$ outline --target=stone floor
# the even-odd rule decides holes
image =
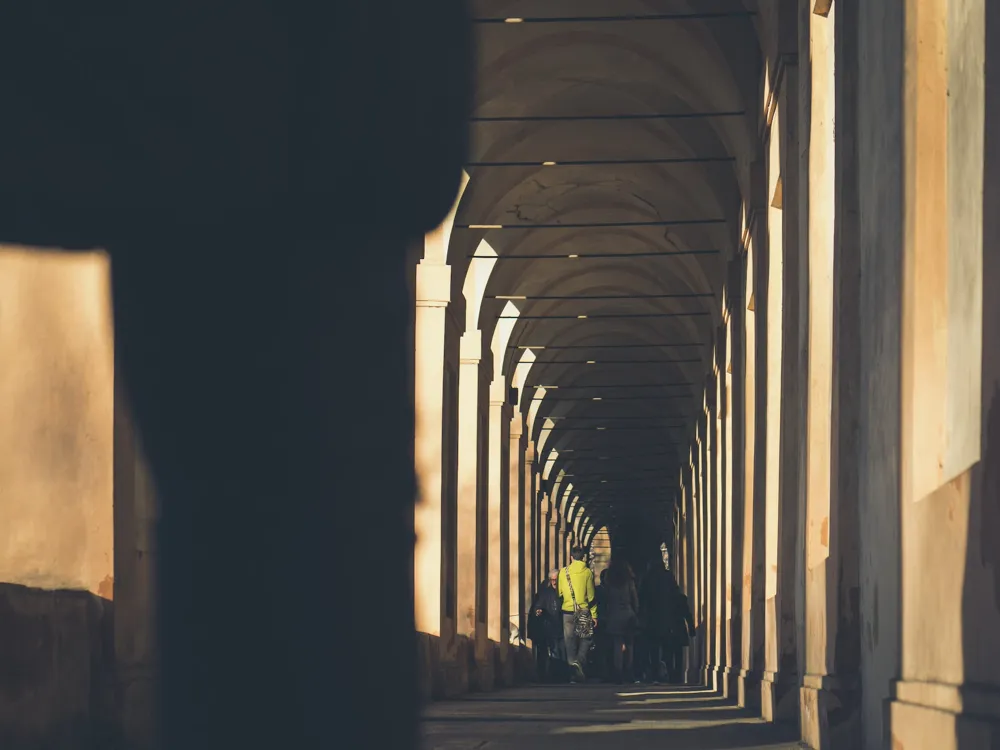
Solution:
[[[434,703],[425,710],[423,750],[637,750],[655,749],[670,750],[791,750],[800,747],[795,728],[773,726],[700,687],[617,686],[593,683],[584,685],[536,686],[468,696],[462,700]]]

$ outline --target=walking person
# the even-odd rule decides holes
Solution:
[[[572,671],[571,682],[584,681],[586,677],[583,667],[589,651],[598,614],[595,599],[595,589],[593,573],[585,563],[585,551],[579,547],[574,547],[571,551],[572,563],[560,571],[558,582],[558,591],[562,601],[563,625],[567,661]]]
[[[562,604],[558,591],[559,569],[553,569],[546,580],[542,582],[534,599],[529,620],[529,635],[534,642],[538,677],[542,682],[559,682],[564,680],[566,667],[566,655],[563,626]]]
[[[694,624],[687,596],[682,591],[671,574],[667,572],[664,579],[669,605],[669,630],[665,643],[665,658],[668,681],[675,684],[683,682],[684,659],[684,650],[688,645],[695,632]]]
[[[605,609],[600,611],[602,626],[606,630],[610,643],[612,658],[612,678],[616,684],[633,680],[633,653],[634,641],[637,631],[639,603],[638,594],[631,568],[627,562],[620,562],[613,559],[608,569],[607,581],[604,585],[605,591],[604,601]]]
[[[666,670],[664,662],[672,623],[669,590],[665,580],[669,575],[663,567],[658,554],[656,559],[652,559],[648,564],[639,592],[641,618],[643,625],[644,655],[641,667],[646,681],[658,684],[664,676]]]

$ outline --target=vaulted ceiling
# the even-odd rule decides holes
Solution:
[[[520,310],[503,361],[503,372],[510,376],[524,356],[536,358],[520,394],[522,412],[541,398],[531,436],[542,449],[537,461],[549,464],[549,487],[561,473],[593,520],[614,530],[664,521],[676,491],[678,463],[701,405],[705,376],[711,371],[715,331],[720,322],[723,281],[739,240],[741,200],[756,153],[760,56],[754,7],[739,0],[477,0],[473,3],[478,50],[477,97],[473,120],[469,181],[459,205],[448,256],[460,280],[484,240],[499,256],[487,283],[479,321],[487,342],[508,303]]]

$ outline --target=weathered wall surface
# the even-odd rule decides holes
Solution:
[[[70,750],[106,742],[113,701],[112,599],[114,595],[112,486],[113,482],[113,352],[107,261],[102,255],[30,254],[16,247],[0,249],[0,449],[0,748],[49,747]]]
[[[112,544],[113,540],[112,491],[113,350],[107,260],[101,255],[33,254],[14,248],[0,248],[0,400],[4,410],[0,433],[0,581],[50,589],[82,589],[111,599],[113,580]]]
[[[52,591],[0,583],[0,746],[6,750],[89,750],[109,747],[115,735],[115,718],[113,673],[112,610],[111,603],[85,591]]]

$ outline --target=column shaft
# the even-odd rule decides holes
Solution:
[[[478,619],[478,592],[481,585],[479,578],[481,549],[480,545],[478,511],[481,501],[480,494],[480,433],[481,333],[477,331],[462,336],[459,381],[459,451],[458,455],[457,560],[457,606],[458,614],[457,633],[474,636]]]
[[[415,432],[414,451],[418,498],[414,511],[415,546],[414,551],[414,587],[416,627],[419,632],[440,636],[443,630],[444,608],[442,599],[443,581],[443,522],[445,511],[444,494],[444,381],[446,318],[451,276],[449,267],[420,263],[416,270],[415,356],[414,373]]]

